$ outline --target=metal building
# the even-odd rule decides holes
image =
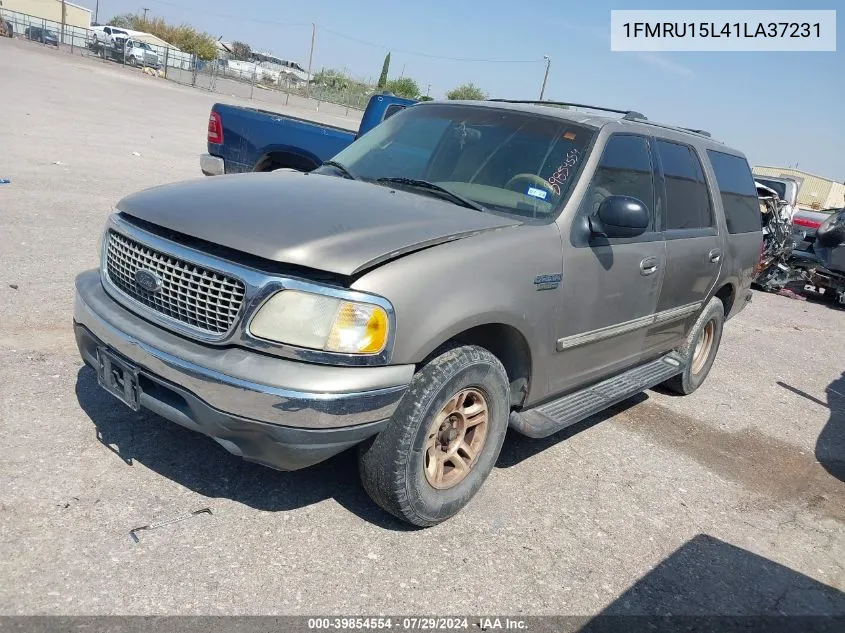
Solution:
[[[65,24],[69,26],[88,29],[91,25],[92,10],[67,1],[55,0],[0,0],[0,10],[6,10],[60,25],[62,21],[62,7],[64,3]],[[33,20],[29,20],[33,23],[38,24]]]
[[[840,208],[845,206],[845,184],[793,168],[764,166],[755,166],[752,171],[755,176],[786,177],[796,180],[799,184],[798,205],[803,208],[814,209]]]

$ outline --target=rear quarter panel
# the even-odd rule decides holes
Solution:
[[[713,288],[714,295],[727,285],[731,286],[733,297],[732,305],[726,315],[727,319],[734,318],[746,305],[745,299],[754,277],[756,267],[760,260],[761,250],[763,241],[762,230],[745,233],[730,233],[728,229],[723,202],[717,179],[708,155],[707,149],[728,153],[745,158],[742,154],[728,149],[721,145],[708,143],[698,149],[708,182],[712,202],[717,221],[724,256],[719,277]]]

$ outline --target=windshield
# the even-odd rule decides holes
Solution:
[[[786,200],[786,184],[781,182],[775,181],[770,180],[762,178],[757,178],[756,181],[776,191],[778,195],[782,200]]]
[[[554,213],[558,203],[567,193],[585,157],[585,149],[594,134],[593,130],[559,118],[503,109],[452,104],[435,104],[411,107],[393,116],[365,134],[333,158],[355,177],[370,181],[387,178],[401,178],[428,181],[488,209],[529,217],[548,217]],[[416,193],[431,194],[431,189],[414,189]]]
[[[134,46],[142,48],[146,50],[152,50],[150,45],[144,42],[136,42]]]

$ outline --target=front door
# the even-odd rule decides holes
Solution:
[[[692,146],[656,139],[653,143],[659,170],[662,175],[663,189],[659,193],[665,197],[664,213],[667,266],[657,307],[658,318],[652,333],[662,349],[669,349],[680,345],[696,318],[719,276],[723,259],[722,242],[718,233],[713,204],[706,182],[700,158]]]
[[[648,336],[658,303],[666,262],[664,241],[661,232],[661,215],[657,210],[659,199],[655,194],[655,173],[649,139],[641,135],[615,134],[609,137],[589,187],[564,240],[563,255],[562,305],[557,330],[557,350],[550,385],[552,392],[557,393],[574,389],[626,368],[646,357],[653,342]],[[631,238],[610,239],[594,236],[589,232],[588,217],[596,212],[601,201],[609,195],[623,195],[638,198],[651,212],[651,222],[644,234]]]

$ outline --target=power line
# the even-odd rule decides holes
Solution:
[[[452,61],[491,63],[535,63],[545,61],[541,58],[526,60],[510,60],[475,58],[467,58],[443,56],[422,53],[394,47],[390,47],[374,43],[341,33],[332,29],[318,24],[319,28],[336,36],[365,45],[381,49],[403,53],[407,55],[436,59]]]
[[[344,39],[375,48],[402,53],[406,55],[438,60],[463,62],[513,64],[530,64],[544,62],[544,58],[514,60],[513,59],[468,58],[437,55],[382,45],[345,34],[320,24],[316,24],[317,28]],[[308,27],[312,26],[312,22],[286,22],[260,18],[252,18],[241,15],[235,15],[203,10],[204,13],[231,20],[283,26],[297,26]],[[188,9],[178,3],[161,0],[150,0],[156,3],[182,9]]]

